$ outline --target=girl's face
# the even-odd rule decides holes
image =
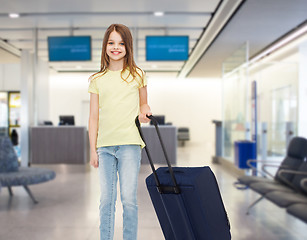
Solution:
[[[124,42],[121,37],[121,36],[118,32],[114,31],[110,34],[108,41],[106,49],[106,52],[110,59],[110,62],[115,61],[123,61],[126,54],[126,51]]]

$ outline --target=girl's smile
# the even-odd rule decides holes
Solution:
[[[121,53],[120,51],[111,51],[112,54],[117,55]]]

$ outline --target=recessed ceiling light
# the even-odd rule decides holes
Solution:
[[[160,12],[158,12],[160,11],[154,12],[154,15],[158,17],[163,16],[164,16],[164,12]]]
[[[21,16],[17,13],[10,13],[9,16],[11,18],[18,18]]]

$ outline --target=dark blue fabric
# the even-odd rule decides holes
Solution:
[[[4,136],[0,136],[0,173],[7,172],[14,172],[18,171],[18,165],[19,167],[18,160],[18,159],[14,149],[11,141],[9,137]]]
[[[205,240],[226,240],[231,239],[229,222],[214,174],[209,167],[204,167],[186,168],[177,167],[173,168],[177,182],[181,190],[180,194],[160,194],[157,190],[153,174],[146,178],[147,187],[160,223],[164,236],[166,240],[196,240],[200,239]],[[173,186],[173,184],[167,167],[157,169],[157,173],[161,184]]]

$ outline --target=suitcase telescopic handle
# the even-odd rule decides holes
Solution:
[[[154,177],[158,191],[162,194],[165,191],[169,192],[171,189],[171,192],[178,194],[180,193],[180,189],[177,183],[172,167],[168,158],[165,146],[162,139],[158,125],[158,122],[154,116],[150,115],[146,115],[153,123],[155,127],[161,146],[166,160],[171,178],[174,185],[175,186],[172,186],[170,190],[168,186],[163,186],[161,185],[155,168],[149,151],[146,145],[145,147],[144,147],[150,163],[152,171],[153,171]],[[141,137],[145,144],[146,144],[141,128],[141,125],[137,116],[135,120],[135,122]]]

